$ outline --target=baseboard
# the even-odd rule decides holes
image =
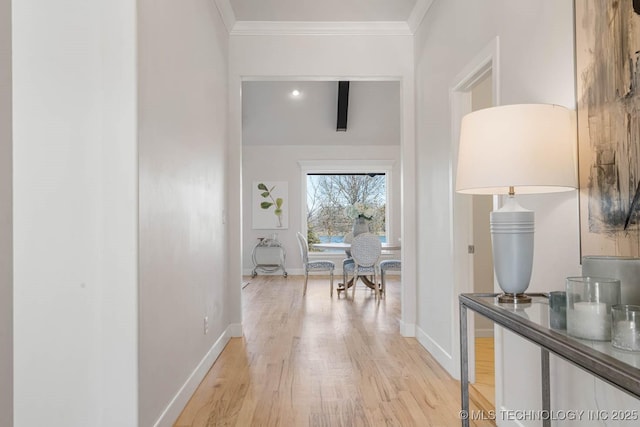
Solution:
[[[220,337],[216,341],[174,397],[153,426],[155,427],[171,427],[177,419],[200,383],[203,379],[228,342],[233,337],[237,337],[242,335],[242,329],[240,324],[230,324]]]
[[[497,426],[502,427],[526,427],[519,420],[511,419],[509,418],[517,418],[516,414],[524,412],[522,411],[514,411],[504,407],[505,406],[501,406],[499,410],[496,410],[496,417],[495,421]],[[534,410],[530,412],[535,412]]]
[[[283,271],[280,269],[276,271],[269,273],[270,272],[257,271],[257,275],[262,276],[283,276]],[[304,270],[301,268],[292,269],[286,268],[287,274],[290,275],[304,275]],[[253,268],[243,269],[242,272],[243,276],[252,276]]]
[[[415,337],[416,335],[416,328],[415,324],[411,323],[412,324],[406,323],[401,319],[400,318],[399,324],[400,334],[404,337]]]
[[[418,341],[433,357],[449,374],[455,378],[456,369],[455,369],[453,357],[435,341],[419,327],[417,327],[417,331],[416,338]]]
[[[227,328],[226,333],[227,333],[232,337],[242,337],[243,335],[242,325],[239,323],[231,323]]]
[[[291,269],[287,268],[288,275],[293,276],[304,276],[304,269],[300,268],[295,268]],[[283,274],[282,269],[272,273],[267,273],[258,271],[258,276],[282,276]],[[328,271],[318,271],[316,272],[312,271],[308,274],[311,276],[329,276]],[[243,276],[251,276],[254,269],[243,269]],[[334,273],[334,277],[342,276],[342,269],[337,268],[337,264]]]

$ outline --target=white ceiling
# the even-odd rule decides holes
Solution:
[[[237,21],[257,21],[340,22],[349,21],[353,22],[372,21],[408,21],[412,11],[418,0],[228,0]]]
[[[354,145],[400,145],[400,85],[398,81],[354,81],[350,82],[347,128],[346,132],[336,131],[337,115],[338,81],[245,81],[242,87],[242,135],[243,145],[308,145],[337,146]],[[297,97],[290,96],[293,89],[298,89],[301,94]]]

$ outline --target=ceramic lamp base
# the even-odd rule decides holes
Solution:
[[[528,287],[531,276],[533,263],[534,235],[534,212],[522,208],[516,201],[514,197],[510,196],[502,208],[490,213],[490,222],[494,268],[497,281],[505,296],[503,299],[513,298],[512,302],[526,300],[526,297],[517,297],[524,294]]]

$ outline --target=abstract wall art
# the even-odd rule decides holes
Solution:
[[[640,73],[638,60],[640,49],[640,0],[575,0],[576,84],[579,152],[581,255],[605,255],[640,256]]]

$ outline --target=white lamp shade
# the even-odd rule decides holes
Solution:
[[[562,106],[546,104],[517,104],[490,108],[476,111],[464,116],[461,127],[456,185],[456,192],[470,194],[508,194],[510,187],[514,187],[516,194],[542,193],[568,191],[577,188],[577,164],[576,160],[577,146],[575,112]]]

